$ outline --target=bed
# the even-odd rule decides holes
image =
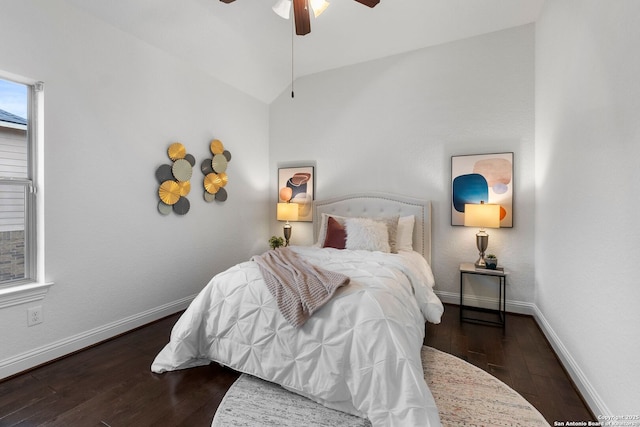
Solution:
[[[300,326],[294,326],[284,318],[275,299],[268,289],[257,258],[238,264],[215,276],[197,296],[173,328],[169,342],[154,360],[151,370],[158,373],[208,364],[212,361],[277,384],[331,408],[369,419],[373,426],[440,426],[440,421],[434,400],[424,380],[420,356],[425,332],[425,321],[439,323],[443,305],[433,292],[434,281],[431,269],[431,202],[400,196],[368,192],[314,202],[314,234],[316,245],[305,247],[292,246],[286,249],[306,262],[330,272],[348,277],[348,284],[338,287],[330,299]],[[323,247],[340,227],[348,234],[343,244],[349,248]],[[387,234],[383,240],[381,223]]]

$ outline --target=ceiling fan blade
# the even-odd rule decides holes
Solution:
[[[293,0],[294,11],[294,15],[296,30],[296,35],[305,35],[311,32],[309,9],[307,5],[307,0]]]
[[[381,0],[354,0],[356,1],[371,8],[375,7],[380,1]]]
[[[228,4],[232,2],[236,0],[219,0],[227,4]]]

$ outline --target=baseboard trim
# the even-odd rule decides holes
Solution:
[[[535,305],[531,303],[506,299],[506,312],[530,315],[535,315]],[[465,295],[465,306],[468,305],[491,309],[496,309],[498,306],[498,299],[485,297],[471,296]],[[435,291],[436,295],[440,298],[442,302],[456,305],[460,305],[460,294],[458,293],[442,291]]]
[[[607,406],[602,400],[597,392],[588,380],[576,361],[571,355],[542,313],[535,304],[534,306],[535,312],[533,316],[557,355],[565,369],[580,392],[587,405],[595,416],[602,415],[609,416],[613,415]]]
[[[192,295],[163,305],[98,327],[22,353],[0,361],[0,380],[7,378],[93,345],[157,320],[183,310],[189,305],[196,295]]]
[[[533,303],[520,301],[506,300],[506,312],[529,315],[533,317],[557,355],[566,371],[578,389],[585,402],[594,415],[612,415],[611,411],[607,407],[589,381],[584,373],[537,306]],[[469,296],[465,296],[465,304],[473,305],[485,308],[491,308],[495,309],[498,303],[497,299]],[[460,305],[460,297],[459,293],[440,291],[434,291],[443,302],[456,305]]]

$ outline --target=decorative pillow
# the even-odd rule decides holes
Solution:
[[[339,249],[345,249],[346,242],[347,236],[345,228],[333,217],[329,216],[327,221],[326,236],[324,242],[323,247],[329,247]]]
[[[383,222],[365,218],[349,218],[345,219],[347,232],[346,249],[355,250],[366,250],[373,251],[390,252],[389,240],[389,236],[387,228]]]
[[[398,253],[397,246],[397,233],[399,220],[399,216],[393,216],[389,217],[381,218],[378,220],[384,222],[387,228],[389,237],[389,244],[391,253]]]
[[[390,217],[376,218],[375,220],[383,222],[387,227],[389,238],[390,253],[397,253],[398,249],[397,239],[398,240],[399,215]],[[345,227],[346,223],[345,222],[349,217],[334,215],[325,213],[321,213],[321,221],[317,239],[314,246],[325,247],[325,243],[327,238],[327,233],[328,219],[332,218],[337,221],[338,224]],[[411,247],[412,236],[410,236],[409,241]],[[409,217],[405,217],[405,219],[413,219],[413,216]],[[411,228],[413,228],[413,223],[411,223]],[[407,251],[412,249],[403,249]]]
[[[323,213],[321,215],[321,221],[316,242],[315,245],[319,247],[323,247],[323,245],[326,239],[327,227],[329,217],[333,217],[340,225],[344,226],[346,217],[345,217]]]
[[[412,251],[413,249],[413,234],[415,221],[415,217],[412,215],[410,216],[400,217],[398,222],[397,235],[397,243],[396,241],[397,250]]]

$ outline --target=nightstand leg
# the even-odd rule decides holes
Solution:
[[[506,277],[501,277],[502,293],[502,305],[501,310],[502,308],[503,322],[503,330],[506,326]]]
[[[463,274],[464,273],[460,272],[460,303],[459,314],[460,322],[464,321],[463,320]]]

